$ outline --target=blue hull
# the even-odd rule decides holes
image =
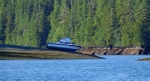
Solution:
[[[81,49],[81,46],[69,45],[63,45],[59,44],[49,43],[47,46],[47,48],[54,50],[57,50],[71,52],[76,52],[80,47]]]

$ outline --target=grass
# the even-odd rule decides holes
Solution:
[[[100,57],[91,56],[82,54],[74,53],[65,52],[55,51],[41,51],[37,50],[39,51],[33,51],[35,50],[31,51],[33,50],[27,51],[28,50],[24,51],[18,51],[12,50],[14,51],[10,50],[12,51],[1,51],[0,54],[0,58],[1,60],[18,59],[18,60],[21,59],[97,59]]]
[[[22,53],[8,52],[0,52],[0,58],[1,60],[10,59],[19,59],[17,60],[22,59],[95,59],[99,57],[90,56],[81,54],[72,53],[62,52],[56,52],[52,51],[48,53]]]

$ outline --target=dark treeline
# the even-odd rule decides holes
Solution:
[[[150,45],[150,0],[0,0],[0,43],[5,44],[11,44],[29,46],[41,46],[50,41],[55,42],[61,38],[68,37],[72,38],[74,43],[84,46],[99,46],[103,47],[111,45],[118,47],[133,46]]]

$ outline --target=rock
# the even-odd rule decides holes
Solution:
[[[124,48],[118,47],[112,47],[111,50],[108,46],[107,48],[105,47],[89,47],[85,48],[82,48],[77,51],[78,52],[83,54],[94,55],[94,54],[101,55],[139,55],[144,53],[145,48],[139,47],[128,47]]]
[[[150,61],[150,58],[140,58],[136,61]]]

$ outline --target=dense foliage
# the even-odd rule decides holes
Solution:
[[[111,45],[116,46],[133,46],[150,45],[150,0],[0,0],[0,43],[21,45],[32,46],[40,46],[44,45],[47,41],[55,42],[59,39],[64,37],[68,37],[72,38],[74,42],[83,46],[107,46]]]

